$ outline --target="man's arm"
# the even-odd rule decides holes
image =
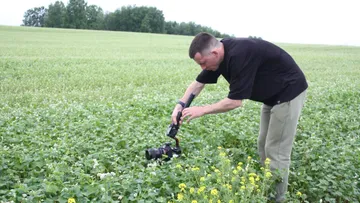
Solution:
[[[187,117],[189,117],[186,122],[188,122],[193,119],[207,114],[212,114],[226,112],[242,106],[242,100],[234,100],[227,98],[226,98],[218,102],[217,102],[217,103],[205,106],[200,106],[190,107],[183,110],[182,115],[182,120]]]
[[[242,100],[234,100],[227,98],[224,99],[214,104],[213,104],[205,106],[202,107],[205,115],[208,114],[212,114],[226,112],[242,106]]]
[[[204,88],[205,84],[194,81],[188,87],[183,96],[180,100],[181,102],[186,103],[186,102],[189,98],[191,94],[195,94],[193,95],[198,96],[202,90]],[[176,118],[178,113],[178,112],[183,110],[183,108],[180,104],[176,104],[176,105],[173,111],[172,116],[172,122],[176,124],[177,124]]]

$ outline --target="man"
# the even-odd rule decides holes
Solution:
[[[244,99],[248,99],[264,103],[261,110],[260,132],[258,139],[258,150],[262,164],[267,157],[271,160],[270,167],[273,170],[279,169],[282,173],[282,181],[276,184],[276,202],[281,202],[285,200],[285,194],[287,190],[288,178],[288,172],[290,164],[290,157],[300,113],[304,103],[306,92],[308,86],[304,74],[290,55],[282,49],[272,43],[258,39],[236,38],[226,38],[219,41],[213,36],[207,33],[199,33],[193,40],[189,49],[189,55],[202,69],[201,73],[197,76],[196,81],[192,82],[187,89],[184,95],[174,109],[172,116],[172,121],[176,124],[176,116],[178,111],[182,111],[183,115],[181,121],[185,119],[189,121],[195,118],[208,114],[226,112],[241,106]],[[216,83],[220,74],[230,83],[230,89],[228,97],[216,103],[204,106],[195,106],[183,109],[184,103],[189,97],[191,93],[198,95],[206,84]]]

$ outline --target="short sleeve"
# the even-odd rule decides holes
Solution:
[[[196,81],[204,84],[213,84],[217,83],[217,81],[220,75],[220,72],[216,71],[210,71],[204,70],[197,76]]]

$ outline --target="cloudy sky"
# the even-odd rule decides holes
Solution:
[[[93,4],[101,7],[105,11],[112,12],[118,8],[129,5],[146,6],[153,6],[163,11],[164,16],[166,21],[188,22],[191,21],[218,30],[223,33],[232,34],[239,37],[258,36],[270,41],[275,42],[315,44],[353,45],[360,46],[360,0],[354,0],[271,0],[223,0],[219,1],[199,0],[183,0],[179,1],[163,0],[85,0],[89,5]],[[0,0],[0,25],[8,25],[19,26],[22,22],[24,12],[28,9],[35,7],[44,6],[46,7],[57,0]],[[66,5],[69,0],[62,0]]]

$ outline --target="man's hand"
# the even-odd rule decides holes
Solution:
[[[197,106],[186,108],[182,111],[182,116],[181,121],[183,121],[187,116],[187,122],[190,122],[192,119],[200,117],[207,114],[212,114],[226,112],[241,106],[242,104],[242,100],[233,100],[226,98],[214,104],[203,106]]]
[[[180,112],[184,109],[183,108],[180,104],[177,104],[174,109],[171,117],[172,123],[174,123],[176,126],[177,122],[176,117],[177,117],[179,110]],[[180,123],[181,125],[181,122]]]
[[[201,117],[201,116],[205,115],[205,111],[204,107],[196,106],[192,107],[186,108],[182,111],[182,115],[181,120],[182,122],[187,116],[187,122],[191,122],[189,121],[195,118]]]

